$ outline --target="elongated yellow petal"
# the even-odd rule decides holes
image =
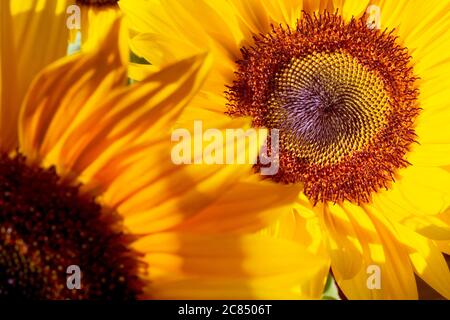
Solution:
[[[442,295],[448,299],[450,299],[450,272],[446,262],[442,254],[434,242],[401,226],[397,226],[396,229],[398,231],[400,238],[408,249],[409,255],[416,274]]]
[[[416,209],[426,215],[435,215],[441,213],[449,207],[450,203],[450,174],[445,170],[435,167],[422,167],[412,166],[401,172],[402,176],[397,182],[399,191],[407,201],[411,203]]]
[[[300,195],[294,209],[285,213],[273,224],[261,231],[262,234],[271,236],[277,238],[286,239],[297,243],[305,247],[312,255],[322,257],[330,262],[329,254],[325,245],[323,229],[319,218],[311,207],[311,204],[305,203],[305,199],[304,195]],[[302,291],[308,292],[311,297],[321,298],[329,272],[328,268],[322,273],[322,278],[318,275],[315,282],[307,283],[307,286],[302,286]]]
[[[97,113],[90,117],[70,135],[63,149],[64,159],[73,170],[80,173],[83,181],[88,183],[87,188],[99,188],[102,192],[109,187],[111,182],[121,174],[134,175],[139,172],[135,188],[141,188],[141,177],[152,170],[146,172],[146,161],[140,157],[152,157],[155,162],[161,154],[139,153],[145,148],[162,141],[170,144],[170,126],[177,118],[192,96],[200,86],[209,69],[208,58],[205,54],[181,61],[162,70],[150,76],[142,82],[115,93],[101,104]],[[120,165],[126,165],[137,159],[141,159],[138,165],[131,168],[126,172],[122,172]],[[77,152],[73,154],[73,145],[81,144]],[[163,156],[170,156],[170,150],[169,147]],[[127,190],[122,197],[129,195]],[[93,128],[88,134],[87,129]],[[85,137],[80,142],[79,137]],[[124,153],[129,156],[123,158]],[[125,183],[123,187],[129,185]]]
[[[333,269],[337,277],[344,279],[349,279],[355,276],[362,269],[362,256],[363,250],[361,241],[357,238],[357,226],[353,226],[347,215],[339,205],[329,206],[323,205],[315,210],[323,220],[324,230],[326,230],[326,234],[325,241],[332,265]]]
[[[131,49],[139,56],[143,57],[152,64],[160,67],[195,54],[208,50],[212,55],[214,67],[203,88],[213,90],[217,93],[223,93],[225,84],[232,82],[234,62],[240,57],[240,43],[244,38],[239,26],[236,15],[233,9],[227,2],[221,1],[216,2],[198,1],[135,1],[124,0],[118,3],[130,22],[130,27],[136,29],[139,33],[131,39]],[[175,15],[178,19],[171,19]]]
[[[445,166],[450,165],[450,144],[424,144],[422,145],[414,146],[414,147],[410,154],[408,154],[408,161],[414,165],[421,166]]]
[[[81,17],[81,44],[82,50],[94,50],[102,44],[104,37],[108,34],[109,30],[117,19],[122,16],[117,4],[114,5],[105,5],[101,6],[91,5],[80,5]],[[121,46],[127,48],[128,39],[126,37],[117,39],[123,41]]]
[[[289,212],[294,204],[299,191],[297,186],[282,185],[268,181],[262,181],[261,177],[249,172],[251,175],[246,179],[242,179],[224,193],[214,202],[185,223],[177,227],[183,230],[193,230],[201,232],[249,232],[259,230],[279,218],[281,214]]]
[[[374,200],[374,205],[381,212],[386,212],[386,215],[393,221],[395,221],[412,230],[428,238],[437,240],[439,239],[444,240],[450,238],[450,226],[436,215],[425,215],[412,206],[409,202],[393,197],[383,196],[378,199]]]
[[[239,299],[264,298],[268,299],[297,298],[313,298],[299,289],[300,285],[315,281],[318,274],[320,275],[327,266],[326,260],[308,253],[302,246],[290,241],[261,236],[204,235],[185,233],[164,233],[156,235],[147,236],[135,243],[134,248],[139,251],[146,253],[145,259],[148,263],[150,286],[148,294],[156,294],[158,298],[173,299],[193,298],[198,299]]]
[[[374,218],[381,222],[391,233],[395,235],[399,244],[403,245],[409,255],[410,260],[416,274],[419,276],[442,295],[448,298],[450,291],[450,273],[445,260],[435,242],[428,239],[420,235],[397,223],[389,222],[387,217],[376,210],[374,210],[369,213],[373,214]]]
[[[392,2],[393,1],[383,1],[380,5],[383,24],[383,28],[394,28],[398,26],[397,31],[400,38],[413,53],[418,63],[430,66],[446,58],[445,55],[439,54],[443,51],[435,50],[440,47],[445,46],[448,40],[448,28],[450,3],[446,1],[433,0],[425,2],[417,0]]]
[[[448,110],[448,105],[444,99],[444,101],[440,100],[439,104],[440,110],[434,112],[430,114],[424,114],[423,118],[419,117],[416,132],[419,142],[424,145],[427,144],[446,144],[450,143],[450,130],[447,130],[446,123],[449,116]],[[428,107],[425,104],[424,107]]]
[[[358,239],[361,244],[363,251],[363,262],[362,267],[358,273],[350,279],[343,279],[337,269],[335,269],[332,263],[334,273],[336,280],[346,296],[352,299],[417,299],[418,295],[413,270],[410,264],[409,257],[406,250],[402,244],[398,242],[396,234],[391,231],[383,220],[369,207],[362,208],[354,205],[345,204],[343,209],[355,227]]]
[[[61,162],[60,158],[66,158],[62,153],[65,142],[73,131],[89,116],[99,111],[99,105],[113,89],[123,86],[126,80],[126,58],[117,46],[117,39],[122,32],[120,20],[116,20],[113,28],[100,49],[94,52],[74,55],[61,60],[45,69],[34,81],[24,102],[20,122],[20,141],[21,151],[32,161],[57,164],[59,171],[67,173],[70,168],[67,162],[67,158]],[[71,145],[71,151],[76,153],[78,145],[83,142],[80,135],[78,144]]]
[[[365,0],[335,0],[333,1],[335,9],[337,9],[340,14],[348,21],[353,17],[357,18],[361,16],[366,10],[370,2],[371,1]]]
[[[435,241],[435,243],[439,250],[443,253],[450,255],[450,241]]]
[[[126,166],[127,170],[114,170],[122,174],[112,183],[104,197],[105,201],[119,209],[125,217],[125,225],[135,232],[143,233],[160,231],[181,224],[178,228],[185,230],[192,230],[214,232],[253,230],[261,227],[269,220],[290,207],[300,189],[296,185],[285,186],[269,182],[263,182],[260,177],[252,173],[252,167],[261,145],[265,142],[266,132],[254,131],[257,141],[245,137],[251,124],[247,119],[234,120],[218,111],[191,107],[186,110],[177,122],[175,129],[185,130],[189,136],[188,147],[190,164],[174,164],[172,149],[178,142],[172,142],[170,135],[161,135],[161,140],[153,142],[134,153],[133,160],[144,163],[131,169],[124,157],[115,162],[111,162],[104,166],[104,170],[97,175],[94,180],[111,176],[111,168]],[[214,159],[209,159],[205,153],[210,146],[210,141],[203,141],[205,133],[214,129],[220,139],[218,147],[219,163]],[[236,147],[235,138],[230,139],[227,132],[234,129],[240,131],[244,139],[240,139]],[[243,192],[249,193],[249,198],[239,201]],[[200,129],[196,128],[196,122],[200,124]],[[132,185],[123,182],[133,181]],[[200,103],[201,99],[194,103]]]
[[[10,151],[18,146],[18,118],[22,101],[33,78],[48,64],[65,55],[67,46],[68,30],[66,26],[66,15],[65,10],[68,2],[64,0],[49,1],[45,0],[34,1],[28,0],[16,0],[12,1],[2,1],[0,5],[1,24],[0,33],[0,58],[1,78],[0,83],[1,87],[0,94],[0,151]]]

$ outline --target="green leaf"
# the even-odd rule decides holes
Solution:
[[[341,300],[341,298],[339,296],[338,289],[334,280],[334,279],[331,274],[329,274],[325,285],[324,291],[322,295],[322,299],[325,300]]]

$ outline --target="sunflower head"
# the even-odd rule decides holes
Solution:
[[[449,116],[449,84],[450,2],[437,0],[379,1],[344,0],[304,1],[265,0],[255,1],[228,0],[170,1],[121,0],[120,5],[128,16],[136,35],[132,40],[133,50],[155,66],[163,66],[173,60],[203,50],[210,50],[215,62],[203,88],[186,111],[187,121],[201,119],[211,127],[226,128],[257,126],[280,129],[280,172],[267,182],[249,171],[230,170],[229,181],[239,177],[235,186],[221,188],[220,200],[213,209],[202,212],[220,217],[220,230],[230,230],[240,218],[257,212],[260,225],[275,219],[263,232],[304,245],[316,256],[326,256],[330,268],[315,281],[320,293],[329,270],[348,299],[415,299],[423,297],[416,284],[416,275],[444,297],[450,298],[450,273],[442,253],[449,253],[449,196],[450,131],[446,130]],[[265,263],[287,261],[289,256],[272,256]],[[205,223],[201,229],[207,233],[215,226]],[[222,182],[215,176],[208,180],[216,186]],[[223,94],[224,84],[229,84],[227,95]],[[232,120],[224,113],[241,118]],[[194,190],[207,189],[198,184]],[[139,11],[133,5],[139,1]],[[253,225],[244,230],[256,230]]]
[[[142,284],[138,278],[139,255],[128,248],[133,239],[123,233],[122,219],[116,213],[105,210],[94,198],[80,192],[79,187],[68,184],[59,177],[54,168],[45,169],[27,164],[25,157],[20,155],[13,157],[1,153],[0,160],[0,244],[0,296],[31,299],[132,299],[141,293]],[[66,286],[67,267],[76,264],[82,272],[82,290],[70,289]]]
[[[303,184],[305,193],[314,203],[330,201],[335,202],[347,200],[357,203],[368,202],[372,192],[388,187],[398,169],[408,165],[405,156],[414,140],[414,121],[419,112],[417,104],[418,92],[407,49],[399,45],[391,32],[375,30],[367,27],[365,16],[346,23],[337,13],[331,14],[326,11],[319,15],[304,13],[294,30],[287,26],[272,26],[271,33],[255,37],[253,47],[241,49],[242,57],[239,61],[235,80],[228,90],[228,113],[233,116],[253,116],[253,126],[280,129],[280,171],[271,178],[278,182]]]

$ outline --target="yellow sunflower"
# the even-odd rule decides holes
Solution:
[[[1,44],[0,48],[2,73],[1,89],[0,184],[0,296],[23,298],[55,299],[210,298],[280,298],[289,290],[292,297],[304,296],[295,283],[306,283],[327,268],[325,259],[314,257],[297,244],[265,236],[193,233],[189,229],[177,230],[177,225],[195,213],[197,204],[189,203],[194,195],[203,194],[205,203],[209,197],[207,185],[192,187],[187,175],[201,176],[199,169],[180,169],[167,160],[170,143],[170,125],[201,85],[210,67],[210,57],[203,54],[184,59],[151,74],[138,84],[126,87],[128,49],[119,38],[126,37],[126,31],[117,18],[99,48],[60,59],[44,68],[67,44],[67,31],[50,36],[44,28],[52,26],[52,30],[65,29],[65,21],[57,13],[65,11],[53,1],[22,1],[1,1]],[[49,45],[56,44],[51,48],[43,48],[43,36]],[[22,46],[32,52],[28,54],[21,51]],[[41,69],[30,83],[31,75]],[[268,261],[268,255],[277,259]]]
[[[259,173],[262,163],[245,172],[230,173],[226,190],[220,188],[220,181],[215,181],[220,204],[206,210],[186,224],[192,230],[256,230],[270,224],[264,233],[305,244],[311,252],[326,259],[342,292],[350,299],[415,299],[419,297],[416,282],[416,275],[446,298],[450,298],[450,272],[442,253],[450,254],[450,132],[449,128],[450,64],[450,1],[303,1],[241,0],[220,1],[120,0],[119,5],[128,17],[131,29],[138,34],[131,40],[132,50],[159,68],[176,59],[208,50],[213,58],[212,71],[184,114],[185,127],[194,119],[202,120],[206,127],[231,128],[241,125],[279,130],[279,170],[275,175],[262,179]],[[309,292],[319,297],[328,272],[324,272],[316,280],[317,285]],[[247,225],[235,226],[236,219],[229,213],[237,210],[243,213],[239,220],[248,218]],[[222,221],[216,225],[198,223],[204,214]],[[147,66],[142,66],[140,75],[133,68],[130,75],[139,80]]]

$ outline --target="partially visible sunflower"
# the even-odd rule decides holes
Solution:
[[[137,34],[130,43],[134,52],[159,67],[184,56],[207,50],[213,54],[213,68],[204,85],[185,112],[186,121],[197,119],[212,127],[221,122],[220,128],[235,127],[239,120],[249,126],[280,130],[279,172],[267,179],[258,178],[259,165],[245,173],[230,175],[228,183],[236,183],[225,192],[219,189],[220,205],[201,213],[222,219],[219,225],[201,225],[199,215],[184,225],[195,230],[258,230],[254,223],[238,228],[229,217],[229,211],[240,210],[252,216],[259,211],[259,228],[274,224],[264,232],[306,244],[313,253],[328,260],[333,274],[345,296],[354,299],[418,299],[415,273],[445,298],[450,298],[450,273],[442,253],[450,254],[450,132],[449,128],[450,66],[450,1],[278,1],[266,0],[194,1],[122,0],[118,3],[129,18],[130,26]],[[327,275],[325,271],[318,279],[313,295],[319,296]],[[380,270],[381,283],[369,284],[372,270]],[[283,193],[274,194],[275,185],[284,186]],[[142,79],[142,74],[131,75]]]
[[[44,26],[53,26],[52,30],[64,29],[65,21],[55,14],[53,3],[19,1],[27,7],[20,11],[15,10],[16,2],[2,1],[0,5],[2,21],[0,49],[2,73],[1,91],[0,182],[0,297],[52,299],[213,298],[278,298],[290,289],[293,297],[302,294],[292,286],[298,281],[309,278],[326,267],[324,260],[311,256],[300,246],[283,240],[275,241],[268,236],[210,235],[175,229],[178,224],[197,212],[196,208],[211,198],[206,185],[193,188],[187,176],[202,177],[200,170],[180,170],[170,160],[170,125],[201,85],[210,67],[210,58],[204,54],[180,61],[150,75],[138,84],[126,87],[128,49],[120,46],[125,30],[118,19],[113,22],[110,30],[98,49],[63,58],[42,69],[30,85],[30,74],[37,71],[36,61],[46,65],[59,52],[53,52],[44,58],[41,33]],[[74,265],[81,269],[81,289],[68,289],[66,280]],[[33,52],[32,58],[19,50],[20,43]],[[204,202],[190,203],[193,195],[204,195]],[[66,46],[68,34],[61,32],[59,39]],[[279,256],[278,260],[266,261],[268,256]],[[20,90],[29,86],[26,96]],[[289,260],[280,260],[285,255],[289,255]]]

